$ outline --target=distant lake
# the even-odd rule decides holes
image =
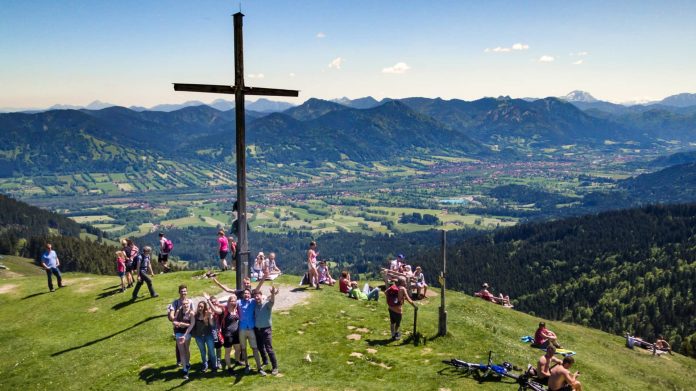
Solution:
[[[466,199],[441,199],[443,200],[439,200],[439,203],[447,204],[464,205],[470,203],[470,200]]]

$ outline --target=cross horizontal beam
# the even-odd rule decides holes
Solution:
[[[237,89],[236,86],[220,85],[192,84],[174,83],[174,90],[177,91],[202,92],[207,93],[216,93],[235,94]],[[295,90],[278,89],[257,87],[243,87],[243,95],[278,96],[296,97],[299,96],[299,91]]]

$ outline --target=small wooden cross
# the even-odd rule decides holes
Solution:
[[[235,69],[235,86],[221,85],[189,84],[174,83],[174,91],[182,91],[235,94],[236,128],[236,157],[238,216],[237,220],[238,230],[238,249],[235,261],[236,269],[236,289],[242,289],[242,278],[247,276],[249,253],[247,230],[246,199],[246,166],[245,119],[244,100],[246,95],[280,96],[297,97],[300,93],[296,90],[290,90],[252,87],[248,87],[244,85],[243,50],[243,37],[242,33],[243,19],[244,14],[240,12],[233,15],[234,29]]]

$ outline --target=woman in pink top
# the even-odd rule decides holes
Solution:
[[[320,289],[319,282],[319,276],[317,266],[317,261],[318,251],[316,251],[317,245],[315,241],[311,241],[307,253],[308,271],[310,284],[312,287],[316,286],[316,289]]]
[[[218,232],[219,254],[221,266],[221,270],[224,271],[228,269],[227,261],[226,259],[229,252],[229,243],[224,231],[221,228]]]
[[[126,277],[125,279],[126,271],[126,255],[124,251],[116,251],[117,272],[121,282],[121,292],[124,292],[126,289]]]

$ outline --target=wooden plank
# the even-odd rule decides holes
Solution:
[[[202,92],[209,93],[216,93],[235,94],[236,90],[235,86],[221,85],[192,84],[178,83],[174,83],[174,90],[177,91]]]
[[[244,95],[254,95],[273,96],[277,96],[298,97],[300,92],[296,90],[276,89],[272,88],[250,87],[244,87],[243,92],[244,90]]]

